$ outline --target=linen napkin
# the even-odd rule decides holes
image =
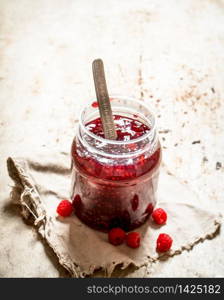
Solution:
[[[17,158],[9,157],[7,161],[8,171],[15,184],[12,190],[12,200],[17,202],[21,207],[21,213],[24,218],[29,219],[56,254],[61,265],[68,270],[72,277],[80,277],[93,276],[95,271],[101,270],[108,278],[116,268],[124,269],[131,265],[137,268],[146,265],[148,269],[163,256],[171,257],[195,246],[198,242],[214,236],[221,224],[221,216],[215,212],[202,207],[195,194],[191,192],[188,186],[182,183],[163,167],[161,169],[158,190],[158,200],[157,207],[161,207],[166,210],[168,217],[167,224],[163,226],[155,225],[150,218],[146,223],[136,230],[142,234],[141,245],[138,249],[132,249],[123,244],[119,246],[109,244],[107,234],[91,229],[80,221],[75,215],[65,218],[59,217],[56,212],[57,206],[62,199],[69,199],[71,186],[71,167],[69,153],[50,153],[42,153],[31,158]],[[156,239],[160,233],[166,233],[172,236],[173,240],[172,248],[168,253],[160,254],[156,252]]]

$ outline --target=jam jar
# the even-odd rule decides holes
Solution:
[[[87,105],[81,112],[77,134],[73,140],[71,152],[72,160],[72,199],[75,213],[80,220],[92,228],[106,232],[112,228],[119,227],[127,231],[131,230],[138,227],[145,222],[151,213],[156,202],[156,194],[159,172],[159,168],[161,161],[161,149],[156,129],[154,116],[148,107],[144,102],[120,96],[112,96],[110,100],[117,136],[117,140],[104,139],[102,125],[97,106],[97,102]]]

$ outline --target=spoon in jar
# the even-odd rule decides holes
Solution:
[[[99,109],[101,120],[103,126],[104,136],[106,139],[115,140],[117,139],[117,134],[115,128],[110,101],[108,93],[106,81],[105,77],[103,61],[101,59],[97,59],[93,61],[92,66],[94,81],[98,105],[99,105]]]

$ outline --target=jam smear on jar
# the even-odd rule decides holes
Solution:
[[[127,231],[134,229],[144,223],[150,214],[148,209],[149,205],[153,210],[156,200],[156,190],[158,178],[158,173],[161,157],[161,151],[159,141],[153,148],[144,144],[144,140],[140,143],[136,140],[150,131],[150,127],[142,122],[134,118],[118,115],[114,115],[114,121],[117,134],[117,141],[124,142],[125,148],[125,154],[129,154],[122,157],[122,151],[120,156],[111,156],[96,154],[84,143],[80,143],[78,139],[74,139],[72,146],[72,154],[74,173],[74,187],[72,196],[74,200],[80,199],[73,202],[75,213],[84,223],[95,229],[106,232],[115,227],[119,227]],[[90,132],[99,137],[104,138],[103,128],[100,117],[91,121],[86,124],[86,129]]]

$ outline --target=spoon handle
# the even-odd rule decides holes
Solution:
[[[106,139],[115,140],[116,140],[117,136],[117,135],[113,118],[111,106],[108,93],[105,76],[104,69],[103,61],[101,59],[98,59],[94,60],[92,65],[95,88],[97,99],[99,107],[100,114],[102,125],[103,125],[104,135]]]

